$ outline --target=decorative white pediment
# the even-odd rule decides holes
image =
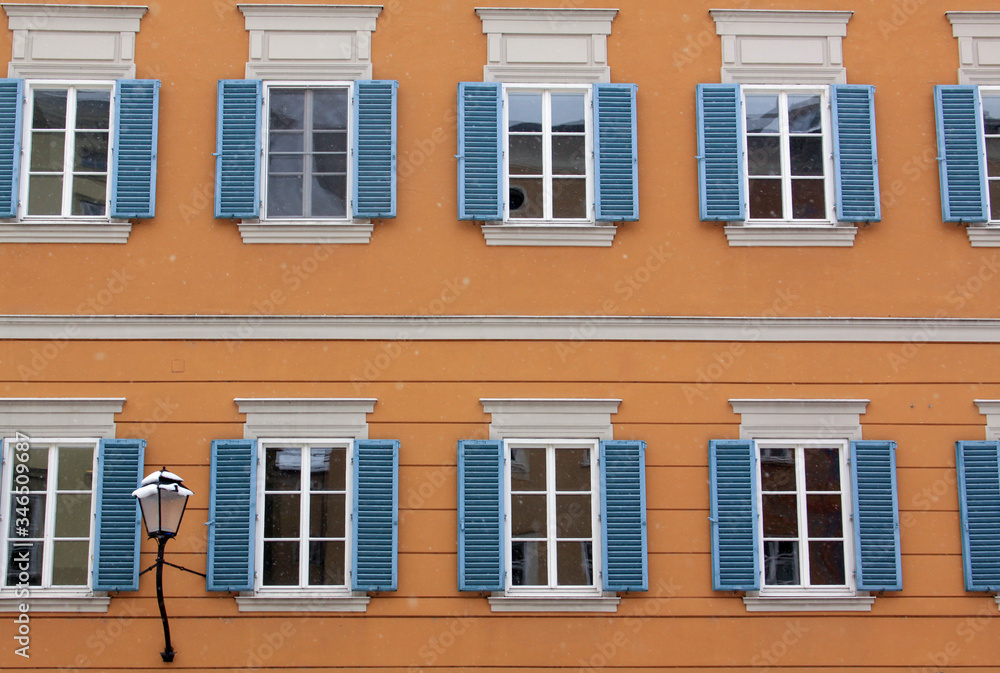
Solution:
[[[859,440],[863,438],[860,415],[865,413],[869,400],[861,399],[730,399],[734,413],[741,415],[740,439],[836,439]]]
[[[490,439],[525,438],[555,438],[574,439],[579,438],[609,440],[613,438],[612,414],[617,413],[621,399],[509,399],[480,399],[485,413],[491,414]]]
[[[945,13],[953,28],[953,36],[958,39],[959,59],[958,82],[962,84],[1000,85],[1000,11],[953,11]]]
[[[262,437],[298,438],[311,437],[368,439],[367,415],[373,411],[377,399],[365,398],[261,398],[257,399],[237,398],[235,402],[240,412],[246,414],[246,421],[244,425],[244,439],[256,439]]]

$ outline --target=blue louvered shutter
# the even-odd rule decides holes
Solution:
[[[633,84],[605,84],[594,84],[594,128],[596,221],[638,221],[638,186],[636,96],[637,85]]]
[[[1000,442],[991,441],[956,442],[958,487],[961,521],[965,586],[967,591],[1000,591]]]
[[[396,118],[398,81],[359,80],[355,84],[354,109],[355,117],[353,159],[353,217],[394,218],[396,213]]]
[[[154,216],[155,210],[158,105],[160,82],[156,80],[117,80],[115,84],[116,116],[114,127],[114,145],[112,161],[110,216],[120,218],[150,218]]]
[[[859,590],[881,591],[888,590],[897,591],[902,589],[899,522],[897,498],[895,453],[896,443],[891,441],[858,440],[851,442],[851,465],[857,586]]]
[[[458,87],[458,219],[463,220],[501,220],[503,216],[502,186],[503,182],[502,139],[502,96],[500,83],[461,82]]]
[[[141,517],[138,501],[132,494],[142,480],[145,439],[101,439],[99,446],[95,492],[96,508],[93,577],[93,589],[104,591],[137,591],[138,587]]]
[[[22,129],[21,128],[23,103],[23,79],[0,79],[0,217],[5,218],[17,217]]]
[[[258,80],[219,80],[218,88],[215,218],[258,218],[260,210],[261,119],[262,113],[262,82]]]
[[[458,444],[458,577],[459,591],[500,591],[504,589],[505,579],[503,444],[501,440],[461,440]]]
[[[645,501],[645,442],[634,440],[601,441],[600,473],[601,481],[601,519],[603,558],[603,589],[609,591],[646,591],[648,587],[647,544],[647,523]]]
[[[984,131],[980,95],[976,85],[935,86],[935,99],[938,153],[943,222],[984,222],[989,219],[987,194]]]
[[[710,480],[710,513],[713,580],[713,589],[749,591],[760,589],[760,544],[757,533],[757,474],[755,448],[752,440],[711,440],[709,444]]]
[[[211,591],[250,591],[254,585],[254,563],[257,447],[256,440],[212,440],[208,534],[207,589]]]
[[[395,591],[397,578],[398,493],[398,440],[356,440],[353,464],[354,494],[351,521],[354,550],[351,585],[352,590],[367,591]]]
[[[833,137],[836,191],[837,220],[843,222],[876,221],[881,220],[874,109],[874,87],[869,85],[831,85],[831,111],[833,122]]]
[[[742,221],[746,219],[743,149],[743,114],[739,84],[698,84],[697,89],[697,112],[700,219],[704,221]]]

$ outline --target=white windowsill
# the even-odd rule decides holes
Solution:
[[[997,604],[999,610],[1000,608],[1000,595],[995,595],[994,598],[996,604]]]
[[[324,596],[315,594],[307,595],[284,594],[277,596],[257,595],[240,595],[235,598],[240,612],[271,612],[275,611],[288,612],[366,612],[370,597],[366,595],[334,595]]]
[[[527,596],[498,596],[488,598],[492,612],[564,612],[587,613],[616,613],[621,598],[615,596],[553,596],[549,597]]]
[[[1000,247],[1000,223],[993,223],[989,224],[971,224],[966,227],[966,231],[971,245],[971,247]]]
[[[806,612],[835,611],[871,611],[875,598],[866,592],[859,592],[855,595],[847,596],[745,596],[743,600],[748,612]]]
[[[244,243],[249,244],[269,243],[276,244],[369,244],[374,224],[369,220],[343,221],[335,222],[316,220],[277,221],[242,220],[238,226]]]
[[[92,222],[78,222],[54,219],[46,221],[17,221],[7,220],[0,222],[0,243],[108,243],[123,244],[127,242],[132,228],[131,222],[127,220],[119,220]]]
[[[616,226],[609,224],[483,224],[482,228],[487,245],[500,246],[543,246],[610,247],[617,230]]]
[[[70,613],[106,613],[111,599],[100,591],[97,596],[89,592],[85,595],[68,593],[57,593],[50,595],[41,595],[41,589],[33,592],[29,589],[30,596],[21,598],[5,596],[0,596],[0,613],[21,612],[20,605],[28,605],[27,614],[42,612],[49,613],[57,612]]]
[[[857,233],[857,227],[853,225],[823,223],[808,225],[789,224],[773,225],[747,224],[731,224],[724,227],[730,247],[852,247]]]

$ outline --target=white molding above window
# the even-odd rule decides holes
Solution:
[[[376,19],[382,10],[382,5],[335,5],[237,4],[238,9],[245,15],[245,26],[250,34],[249,60],[246,65],[246,78],[251,79],[338,80],[372,79],[371,34],[375,29]]]
[[[9,17],[9,29],[13,32],[12,57],[8,70],[8,77],[35,78],[56,78],[70,76],[74,79],[118,79],[135,77],[135,35],[139,30],[139,21],[148,10],[146,6],[74,5],[3,3],[2,7]]]
[[[985,437],[986,441],[1000,441],[1000,400],[983,400],[979,399],[974,401],[979,410],[979,413],[986,416]]]
[[[491,8],[475,8],[483,24],[483,31],[487,36],[487,63],[484,67],[484,81],[548,83],[593,83],[610,81],[610,68],[607,63],[607,37],[611,32],[611,24],[617,13],[617,9],[567,8]]]
[[[869,400],[861,399],[729,399],[734,412],[741,415],[740,439],[837,439],[858,440],[862,438],[861,415],[865,413]]]
[[[590,439],[613,440],[613,428],[610,415],[617,413],[621,399],[588,399],[482,398],[481,402],[485,413],[491,414],[490,439],[525,438],[541,438]]]
[[[115,438],[115,414],[121,413],[126,398],[0,398],[0,436],[10,436],[17,432],[32,437],[89,438]]]
[[[368,439],[367,414],[372,413],[377,400],[372,398],[261,398],[257,399],[235,398],[240,413],[247,414],[244,426],[244,439],[256,439],[260,437],[303,438],[319,437]]]
[[[709,11],[716,24],[716,33],[722,37],[722,83],[770,84],[823,84],[846,83],[846,70],[843,64],[842,38],[846,36],[846,26],[853,13],[849,11],[714,9]]]
[[[958,39],[959,64],[958,75],[958,84],[971,84],[996,85],[1000,84],[1000,12],[992,11],[952,11],[944,13],[953,27],[953,36]]]
[[[812,225],[793,224],[773,226],[750,224],[731,224],[723,227],[730,247],[852,247],[858,230],[857,226],[840,223]]]
[[[614,225],[596,224],[570,225],[549,224],[541,225],[520,225],[512,224],[485,224],[481,226],[487,245],[498,246],[555,246],[578,247],[610,247],[618,228]]]

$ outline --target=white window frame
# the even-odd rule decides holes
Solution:
[[[509,513],[505,518],[505,596],[543,597],[600,597],[602,593],[601,585],[602,569],[601,565],[600,502],[600,477],[599,473],[600,445],[598,440],[574,439],[508,439],[504,440],[505,511]],[[561,586],[556,582],[557,568],[555,493],[555,452],[562,448],[588,448],[591,452],[591,502],[592,584],[588,586],[576,585]],[[546,532],[547,566],[549,577],[547,586],[513,586],[512,531],[512,448],[546,448],[546,489],[547,515]]]
[[[354,553],[350,522],[351,506],[354,488],[351,470],[354,458],[354,440],[347,438],[328,439],[324,438],[263,438],[258,440],[257,503],[257,518],[255,528],[255,538],[254,593],[259,596],[290,597],[302,598],[351,597],[348,578]],[[300,527],[299,536],[300,555],[299,560],[299,585],[267,586],[263,584],[263,561],[265,514],[264,506],[265,496],[265,457],[267,448],[296,448],[306,450],[311,446],[346,448],[345,479],[345,572],[344,585],[311,585],[307,584],[309,567],[308,548],[309,529],[308,524],[310,501],[301,487],[308,485],[308,473],[303,469],[300,487],[300,526],[305,523],[306,527]],[[301,553],[304,546],[306,553]]]
[[[503,106],[503,143],[504,161],[503,178],[504,224],[509,225],[537,226],[568,225],[594,225],[596,221],[594,199],[594,175],[595,171],[593,141],[593,87],[589,85],[555,84],[548,85],[516,84],[502,84]],[[585,203],[587,215],[583,218],[553,218],[552,213],[553,188],[552,155],[551,96],[552,92],[584,93],[585,149],[586,164],[585,171]],[[510,213],[510,158],[509,143],[510,139],[509,124],[509,95],[510,91],[543,94],[542,114],[543,204],[543,218],[511,218]]]
[[[0,599],[20,597],[22,601],[36,597],[63,599],[91,598],[96,594],[92,589],[94,550],[95,492],[97,488],[97,456],[99,448],[99,440],[95,438],[33,437],[27,439],[14,437],[4,438],[2,445],[3,455],[2,484],[0,491],[3,505],[0,509],[0,556],[3,574],[0,578]],[[42,586],[28,586],[27,596],[22,596],[18,586],[5,584],[11,541],[8,535],[10,521],[14,517],[11,486],[14,473],[14,447],[20,441],[25,441],[34,446],[44,446],[49,448],[48,457],[45,516],[43,526],[43,541]],[[58,450],[63,447],[92,449],[92,478],[89,519],[90,523],[88,553],[87,581],[85,585],[52,585],[51,578],[53,563],[53,542],[57,509],[55,495],[58,476]],[[54,452],[50,450],[54,447],[58,449]]]
[[[836,194],[834,182],[834,169],[829,86],[803,86],[742,85],[740,89],[744,114],[743,125],[744,182],[746,197],[747,226],[773,226],[832,225],[836,224],[834,215]],[[790,216],[793,206],[792,201],[790,165],[790,133],[787,109],[787,98],[789,94],[820,94],[822,151],[824,174],[825,217],[817,219],[795,219],[791,217],[750,219],[750,188],[748,134],[746,123],[747,108],[746,99],[747,94],[775,94],[779,96],[779,138],[781,158],[782,204],[783,213]]]
[[[757,465],[757,506],[760,513],[757,524],[758,538],[761,542],[761,583],[760,596],[797,597],[843,597],[850,598],[856,595],[853,538],[851,477],[848,462],[850,443],[842,439],[791,439],[785,440],[765,439],[755,441]],[[808,576],[808,520],[805,498],[805,470],[804,461],[800,460],[803,451],[809,448],[835,448],[839,450],[841,500],[842,533],[844,540],[844,568],[846,583],[842,585],[814,585],[807,583],[796,585],[766,585],[766,561],[764,557],[763,499],[761,450],[778,448],[795,450],[796,490],[800,575],[800,580]]]
[[[993,218],[992,215],[994,205],[992,202],[990,185],[991,180],[995,182],[1000,182],[1000,175],[991,177],[989,174],[988,151],[986,143],[988,137],[990,137],[1000,140],[1000,134],[992,136],[988,136],[985,131],[985,117],[984,120],[984,131],[982,141],[983,142],[984,160],[987,164],[984,166],[985,178],[985,188],[987,203],[987,211],[988,221],[986,226],[995,227],[1000,227],[1000,218]],[[1000,86],[979,85],[978,92],[980,99],[980,114],[984,115],[985,106],[983,104],[984,98],[994,98],[1000,100]]]

